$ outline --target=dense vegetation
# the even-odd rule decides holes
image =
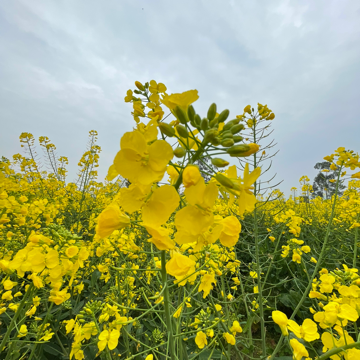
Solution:
[[[360,312],[360,277],[358,273],[358,237],[360,206],[359,155],[342,147],[326,158],[321,168],[327,177],[319,177],[315,194],[306,176],[300,179],[300,195],[287,198],[264,177],[270,167],[274,143],[268,140],[273,113],[266,105],[246,106],[243,113],[229,121],[229,110],[218,111],[213,103],[205,117],[199,117],[192,104],[199,98],[196,89],[168,96],[166,85],[152,81],[144,85],[136,81],[137,89],[128,91],[125,100],[133,106],[134,130],[123,135],[119,150],[104,182],[98,182],[96,170],[101,149],[96,143],[97,133],[91,130],[88,148],[80,161],[77,181],[68,183],[66,167],[69,159],[56,156],[56,148],[46,136],[38,138],[47,161],[41,161],[36,152],[35,139],[29,132],[19,136],[26,155],[15,154],[11,160],[2,157],[0,168],[0,359],[171,359],[320,359],[360,359],[360,344],[357,323]]]

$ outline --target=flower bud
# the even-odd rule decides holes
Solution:
[[[141,91],[135,89],[134,92],[136,94],[141,94]]]
[[[189,120],[192,121],[190,120],[194,121],[195,115],[195,111],[193,106],[191,104],[188,108],[187,112]]]
[[[220,141],[219,137],[215,136],[217,137],[214,137],[214,138],[210,140],[210,143],[215,146],[216,146],[220,145]]]
[[[141,82],[137,81],[135,81],[135,84],[138,89],[142,91],[146,90],[145,89],[143,85],[142,86]]]
[[[218,135],[218,131],[215,129],[210,129],[206,131],[204,136],[203,143],[207,143],[211,141],[213,139]]]
[[[165,135],[171,137],[175,136],[175,131],[173,127],[169,124],[162,122],[160,122],[158,126],[159,126],[161,132]]]
[[[221,141],[221,145],[224,147],[230,147],[234,145],[235,143],[233,139],[231,138],[226,138]]]
[[[185,126],[181,125],[177,125],[176,128],[177,131],[180,136],[184,138],[188,138],[189,136],[188,130],[187,130]]]
[[[222,111],[217,118],[219,124],[220,123],[226,121],[227,117],[228,119],[229,114],[229,110],[227,109],[226,109]]]
[[[174,110],[173,110],[175,115],[180,122],[180,123],[185,124],[188,122],[187,114],[185,112],[181,107],[177,106],[176,106]]]
[[[186,148],[185,150],[184,148],[180,146],[181,147],[177,147],[174,151],[174,155],[178,158],[181,158],[185,156],[186,152]]]
[[[200,127],[203,130],[207,130],[209,127],[209,120],[207,118],[203,118],[201,122]]]
[[[248,146],[251,148],[247,151],[241,154],[237,155],[237,156],[241,157],[245,157],[251,155],[255,153],[259,150],[259,145],[254,143],[251,143],[246,146]],[[240,146],[242,145],[237,145]]]
[[[227,149],[227,153],[231,156],[240,156],[241,154],[245,153],[250,150],[250,146],[245,144],[241,144],[239,145],[235,145]]]
[[[197,127],[200,127],[201,123],[201,119],[200,115],[196,114],[194,118],[194,121]]]
[[[229,165],[229,162],[220,158],[212,158],[211,161],[214,166],[219,167],[221,168],[226,166]]]
[[[234,188],[234,184],[233,183],[229,178],[222,174],[221,173],[217,173],[215,177],[216,180],[222,185],[226,187],[231,189]]]
[[[251,105],[247,105],[244,109],[244,113],[252,114],[251,113]]]
[[[233,126],[239,123],[240,121],[240,119],[236,118],[238,119],[234,119],[230,121],[229,121],[224,125],[223,129],[224,131],[229,130],[233,127],[231,126]]]
[[[233,139],[235,143],[237,143],[243,140],[243,137],[241,136],[233,136]]]
[[[212,120],[211,120],[209,124],[209,125],[211,128],[217,126],[218,124],[218,119],[216,118]]]
[[[228,130],[228,131],[223,132],[221,133],[221,137],[222,139],[229,138],[233,138],[233,136],[232,132]]]
[[[207,117],[209,120],[210,121],[214,119],[216,115],[216,113],[217,107],[215,103],[212,103],[209,108],[207,113]]]
[[[244,129],[244,125],[242,124],[239,124],[232,126],[230,130],[233,133],[231,134],[236,134],[242,130]]]

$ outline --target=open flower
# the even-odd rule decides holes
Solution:
[[[121,149],[116,156],[114,160],[114,165],[118,173],[132,183],[137,184],[147,185],[157,181],[160,181],[164,175],[168,163],[173,157],[173,151],[171,145],[163,140],[156,140],[150,145],[148,145],[145,137],[140,131],[134,130],[135,131],[125,133],[121,139]]]

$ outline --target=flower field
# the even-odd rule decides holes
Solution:
[[[1,158],[0,164],[0,359],[87,359],[170,360],[211,359],[317,359],[360,360],[360,341],[358,325],[360,310],[360,282],[358,249],[360,220],[360,161],[357,152],[340,147],[323,159],[331,164],[328,171],[336,175],[332,181],[335,191],[327,198],[313,197],[309,178],[300,178],[299,196],[287,198],[266,179],[273,143],[268,140],[275,115],[266,105],[246,106],[240,114],[234,116],[212,104],[206,114],[196,114],[197,89],[169,95],[165,85],[153,80],[145,84],[135,81],[136,89],[127,91],[125,100],[132,108],[128,120],[133,122],[133,131],[124,134],[105,181],[98,181],[97,169],[101,149],[97,144],[97,131],[90,131],[88,148],[79,162],[79,172],[75,182],[69,182],[67,174],[68,158],[56,156],[56,146],[45,136],[39,138],[39,145],[45,155],[42,160],[37,153],[35,139],[31,133],[21,133],[20,141],[25,154],[15,154],[12,159]],[[347,187],[340,193],[339,188],[343,183]]]

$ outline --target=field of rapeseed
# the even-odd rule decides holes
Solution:
[[[67,181],[67,157],[56,157],[56,148],[47,137],[39,137],[50,171],[44,171],[37,158],[34,136],[29,133],[21,133],[20,140],[26,155],[15,154],[12,160],[1,158],[0,166],[0,359],[129,359],[169,359],[173,360],[204,359],[339,359],[360,360],[360,338],[357,324],[360,312],[360,282],[358,254],[360,215],[360,168],[359,154],[341,147],[324,158],[336,174],[334,194],[328,200],[318,197],[310,200],[312,188],[306,175],[301,180],[301,196],[287,199],[277,190],[267,189],[261,179],[267,169],[263,163],[271,157],[272,142],[265,144],[274,114],[266,105],[246,106],[242,114],[229,118],[229,110],[220,110],[213,103],[206,114],[198,115],[192,105],[198,98],[198,92],[194,90],[168,95],[166,85],[152,81],[144,85],[136,81],[136,90],[128,90],[125,101],[133,106],[134,129],[122,136],[119,150],[104,182],[96,180],[100,148],[96,143],[97,132],[91,130],[89,145],[79,163],[78,180],[72,183]],[[340,197],[337,192],[341,184],[348,185]]]

